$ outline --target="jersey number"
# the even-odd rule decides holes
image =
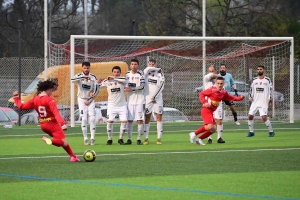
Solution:
[[[46,117],[47,115],[46,108],[44,106],[40,106],[39,105],[38,110],[40,117]]]

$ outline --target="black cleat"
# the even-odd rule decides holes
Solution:
[[[107,145],[112,145],[113,141],[112,140],[108,140],[106,144]]]
[[[207,144],[212,144],[212,139],[208,139]],[[219,140],[218,141],[219,143]]]
[[[220,143],[225,143],[225,141],[221,138],[219,138],[217,142]]]
[[[132,143],[131,139],[128,139],[126,143],[123,144],[125,145],[131,145]]]
[[[141,140],[137,140],[137,145],[143,145],[143,142]]]
[[[121,145],[124,145],[125,144],[123,140],[124,139],[118,139],[118,143]]]

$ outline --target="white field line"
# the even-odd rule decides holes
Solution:
[[[133,153],[129,153],[109,154],[103,154],[97,153],[97,157],[110,156],[124,156],[143,155],[152,155],[171,154],[189,154],[208,153],[222,153],[241,152],[252,152],[271,151],[287,151],[300,150],[300,148],[285,148],[279,149],[281,148],[277,148],[275,149],[246,149],[226,150],[221,150],[201,151],[190,151],[184,152],[186,151],[180,152],[147,152]],[[21,159],[35,159],[54,158],[59,158],[70,157],[68,156],[36,156],[28,157],[24,156],[26,157],[5,157],[1,158],[0,156],[0,160],[4,160]]]
[[[35,134],[31,134],[13,135],[0,135],[0,139],[2,137],[28,137],[37,136],[46,135],[46,133],[43,133],[41,130],[41,133]],[[224,129],[224,133],[227,133],[239,131],[246,131],[248,134],[249,129],[247,128],[248,129],[244,128],[246,129]],[[177,133],[179,132],[184,133],[188,133],[194,130],[188,129],[190,130],[183,130],[165,131],[162,132],[166,133]],[[275,128],[275,133],[276,131],[277,130],[300,130],[300,126],[299,128]],[[64,133],[68,136],[71,135],[82,135],[82,133],[71,133],[67,131],[67,132]],[[255,129],[255,131],[267,131],[267,128],[263,128],[265,129]],[[95,133],[98,135],[104,135],[108,134],[105,132],[101,132],[103,133]],[[133,134],[137,132],[133,131]],[[39,129],[38,127],[37,129]]]

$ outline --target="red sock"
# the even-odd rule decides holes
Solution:
[[[73,153],[73,152],[69,144],[65,147],[63,146],[64,149],[70,156],[75,157],[77,156]]]
[[[202,140],[210,136],[212,133],[211,131],[205,131],[199,138]]]
[[[197,135],[205,131],[205,125],[202,126],[195,131],[196,136]]]
[[[56,146],[60,147],[64,145],[64,141],[61,139],[56,138],[52,138],[52,144]]]

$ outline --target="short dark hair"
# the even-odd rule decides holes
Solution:
[[[155,65],[156,61],[155,59],[154,59],[150,59],[149,62],[153,62]]]
[[[221,62],[220,67],[222,66],[226,66],[225,67],[227,66],[223,63],[222,64]]]
[[[121,73],[121,69],[120,66],[114,66],[112,69],[112,73],[114,70],[115,69],[116,69],[120,71]]]
[[[262,65],[258,65],[257,68],[261,68],[265,69],[266,68]]]
[[[49,89],[55,89],[59,86],[58,85],[55,80],[51,79],[47,79],[49,80],[41,81],[37,84],[37,90],[40,92],[45,91]]]
[[[82,66],[86,65],[84,66],[90,66],[90,62],[86,61],[85,60],[82,64]]]
[[[136,62],[139,66],[139,60],[137,59],[131,59],[131,62]]]
[[[217,80],[223,80],[224,82],[224,78],[220,76],[215,79]]]

